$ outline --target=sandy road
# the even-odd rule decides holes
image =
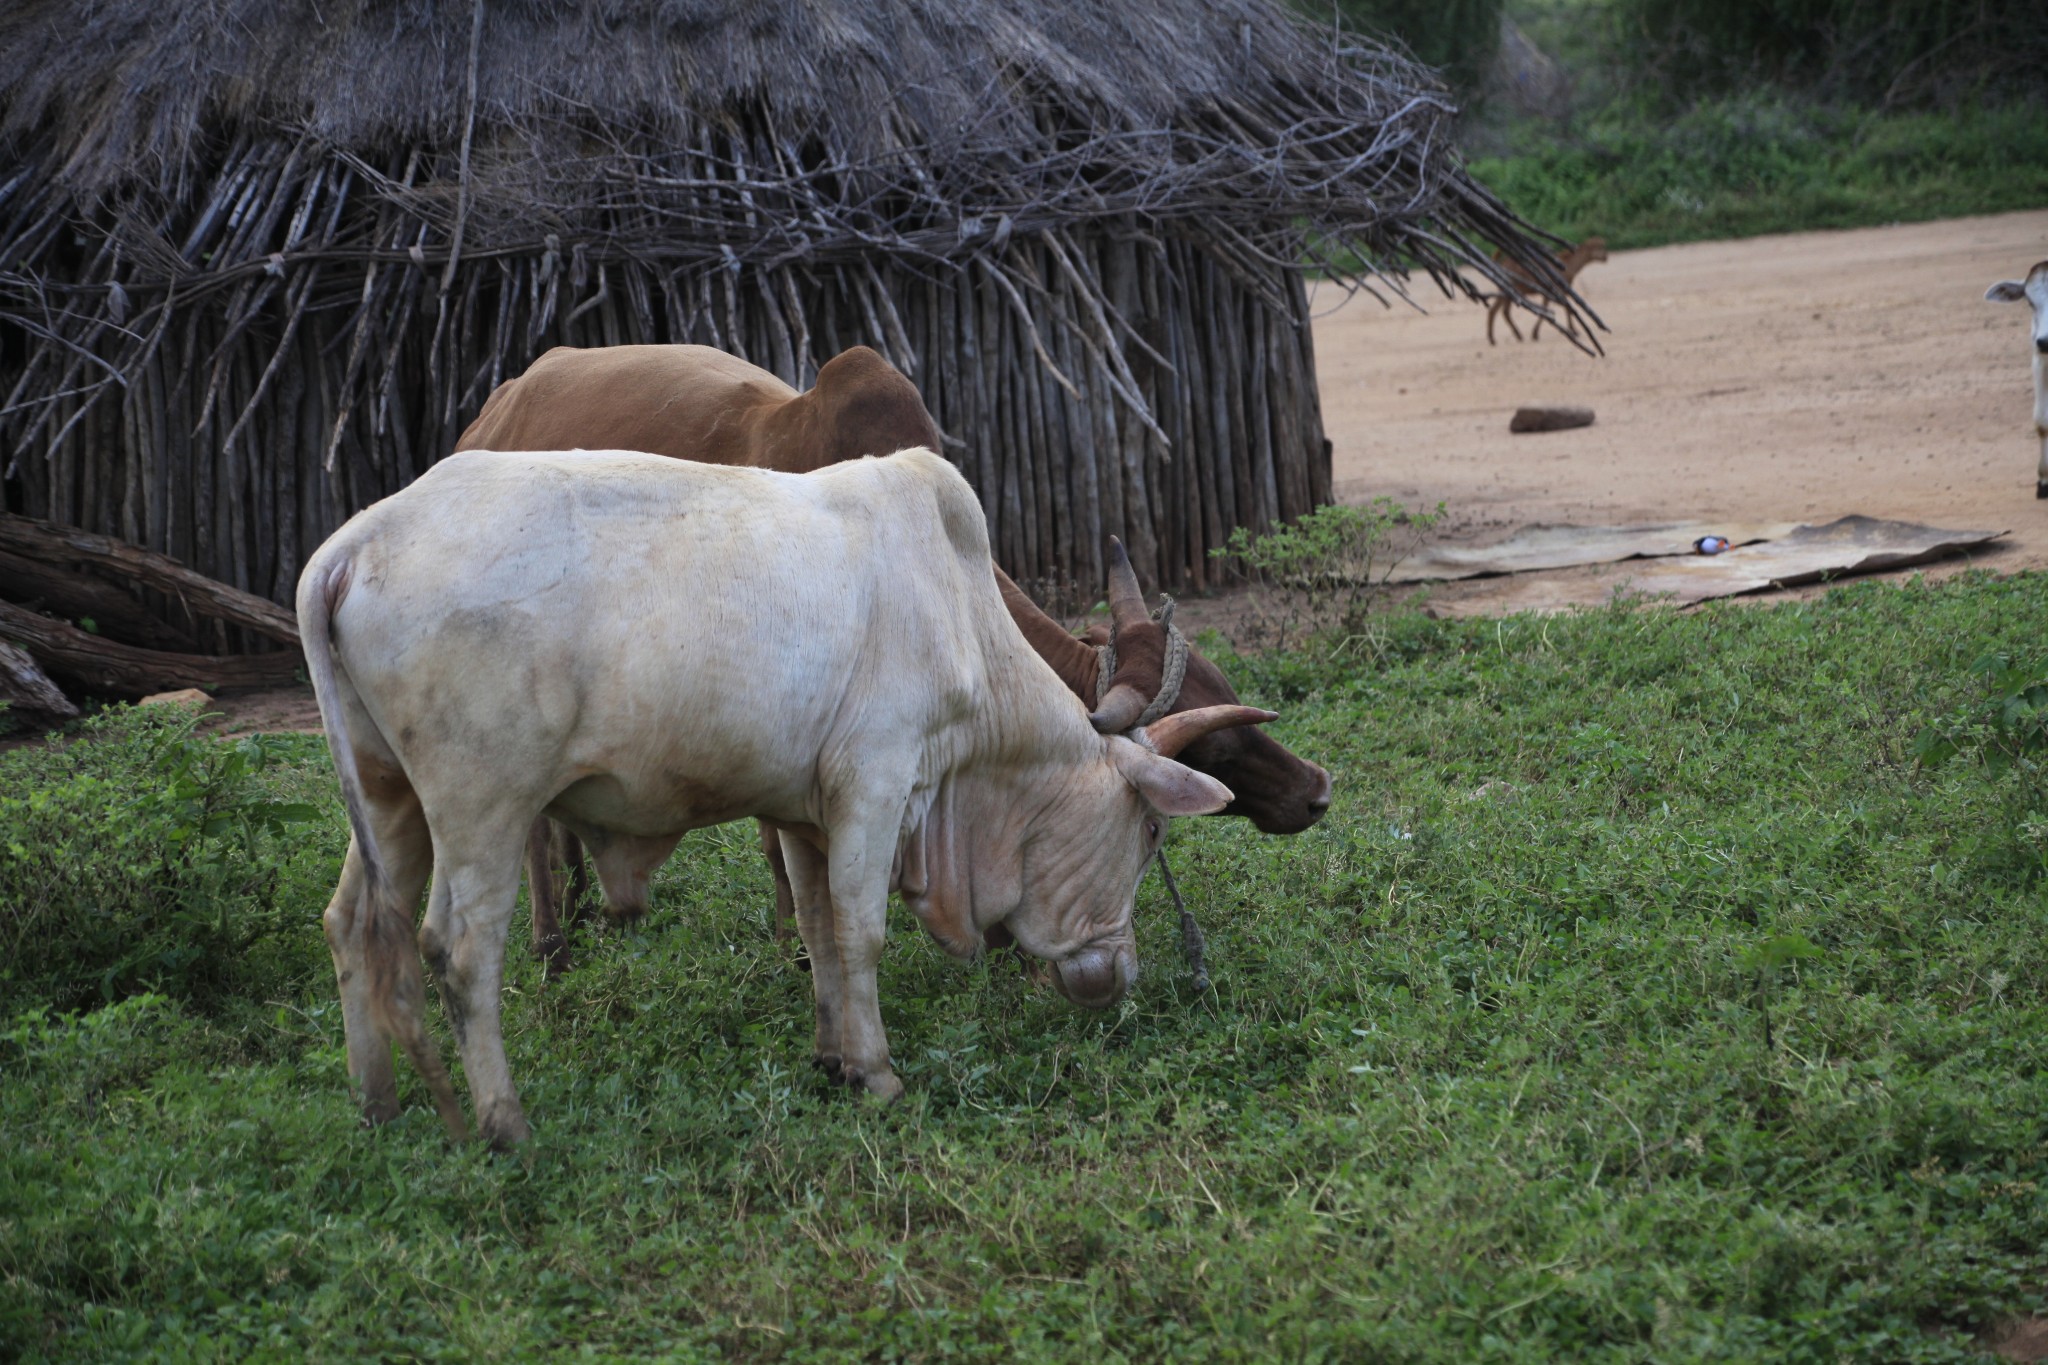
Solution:
[[[1546,329],[1540,342],[1486,344],[1483,307],[1430,295],[1427,314],[1322,293],[1315,339],[1326,426],[1334,444],[1335,491],[1348,502],[1386,493],[1413,507],[1447,503],[1454,536],[1482,540],[1527,522],[1613,523],[1686,519],[1823,520],[1854,512],[1953,527],[2012,531],[2007,546],[1979,561],[2002,570],[2048,567],[2048,501],[2037,501],[2025,307],[1983,302],[1985,288],[2048,256],[2048,210],[1924,224],[1694,244],[1616,254],[1581,275],[1581,290],[1608,325],[1604,358],[1584,355]],[[1598,422],[1582,431],[1509,436],[1506,419],[1523,402],[1590,405]]]

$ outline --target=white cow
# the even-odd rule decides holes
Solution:
[[[2040,458],[2037,468],[2037,498],[2048,499],[2048,261],[2041,261],[2032,267],[2024,281],[2006,280],[1993,285],[1984,296],[1990,301],[2011,302],[2026,301],[2031,307],[2030,332],[2033,350],[2032,360],[2034,387],[2034,423],[2040,446]]]
[[[1097,734],[1080,702],[1027,644],[996,593],[983,514],[965,481],[938,455],[912,450],[799,476],[628,453],[458,454],[345,524],[308,562],[297,593],[301,636],[349,814],[353,840],[324,923],[342,991],[350,1068],[372,1122],[395,1115],[394,1036],[427,1079],[451,1134],[464,1134],[462,1111],[422,1019],[421,952],[437,974],[484,1137],[509,1145],[529,1132],[506,1065],[498,1015],[503,956],[527,828],[544,811],[584,837],[612,904],[644,907],[648,878],[686,830],[752,815],[778,824],[814,969],[818,1062],[882,1099],[899,1094],[875,994],[886,897],[892,887],[948,950],[970,956],[996,923],[1044,960],[1067,998],[1095,1008],[1120,1000],[1137,973],[1131,921],[1135,887],[1171,816],[1220,810],[1230,790],[1169,757],[1204,732],[1273,715],[1229,705],[1168,717],[1132,738]],[[411,915],[431,870],[433,887],[414,952]]]

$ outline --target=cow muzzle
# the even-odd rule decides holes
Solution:
[[[1252,798],[1240,798],[1224,809],[1222,815],[1242,815],[1264,834],[1290,835],[1303,832],[1319,822],[1331,804],[1334,783],[1328,771],[1315,764],[1304,764],[1308,773],[1289,790],[1276,794],[1260,793]]]
[[[1097,946],[1084,949],[1054,963],[1054,978],[1060,993],[1072,1004],[1087,1009],[1106,1009],[1122,1000],[1137,977],[1135,954],[1127,947],[1112,948]]]

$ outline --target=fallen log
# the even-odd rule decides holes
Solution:
[[[11,712],[22,714],[38,721],[62,721],[78,718],[79,710],[43,672],[33,657],[17,646],[0,641],[0,702],[5,702]]]
[[[289,685],[295,681],[301,661],[297,652],[278,652],[259,655],[208,656],[141,649],[99,637],[5,601],[0,601],[0,640],[11,641],[29,650],[47,671],[98,694],[133,698],[180,687],[256,687]]]
[[[119,587],[86,571],[47,563],[0,551],[0,595],[15,603],[77,621],[91,620],[96,628],[93,633],[147,648],[196,652],[200,646],[190,635],[154,617],[144,605]]]
[[[192,571],[174,559],[102,535],[0,511],[0,551],[56,566],[84,561],[105,572],[176,597],[193,613],[232,624],[293,647],[299,645],[295,615],[274,603]]]
[[[1593,409],[1581,407],[1536,407],[1519,407],[1511,418],[1509,429],[1511,433],[1543,432],[1572,429],[1591,425],[1595,421]]]

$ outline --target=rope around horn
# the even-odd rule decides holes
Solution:
[[[1143,728],[1167,714],[1176,702],[1183,685],[1190,645],[1172,621],[1176,603],[1171,597],[1163,595],[1163,604],[1155,619],[1166,632],[1167,642],[1161,685],[1154,698],[1132,727]],[[1098,672],[1095,704],[1099,709],[1110,688],[1117,663],[1116,636],[1113,630],[1110,640],[1097,648]]]
[[[1167,647],[1160,690],[1132,728],[1143,728],[1164,716],[1176,702],[1184,682],[1189,646],[1183,634],[1171,623],[1176,603],[1170,596],[1165,596],[1156,619],[1166,631]],[[1212,989],[1205,962],[1206,937],[1186,907],[1161,848],[1154,856],[1178,913],[1184,957],[1190,969],[1192,985],[1199,995]],[[1098,647],[1098,680],[1095,703],[1099,708],[1109,689],[1116,665],[1115,631],[1108,642]]]

